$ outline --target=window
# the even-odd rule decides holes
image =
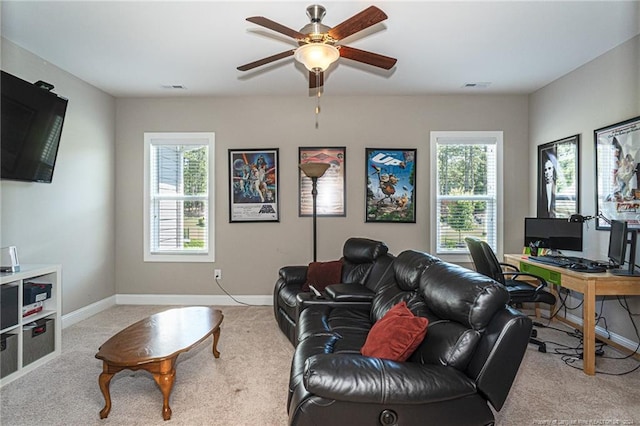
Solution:
[[[214,186],[214,133],[145,133],[144,166],[144,261],[182,262],[214,262],[214,257],[214,200],[213,190]]]
[[[431,169],[436,177],[431,183],[432,201],[431,227],[432,231],[431,246],[436,255],[445,258],[449,261],[469,261],[468,252],[464,239],[467,235],[475,236],[487,241],[496,253],[500,253],[501,239],[501,224],[502,194],[502,132],[431,132]]]

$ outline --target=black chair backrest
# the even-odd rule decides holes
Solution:
[[[465,241],[470,253],[475,266],[476,271],[493,279],[502,284],[506,284],[501,265],[490,246],[486,242],[474,237],[466,237]]]
[[[356,283],[364,285],[368,282],[368,278],[376,260],[388,254],[388,246],[383,242],[364,238],[352,237],[345,242],[343,247],[342,268],[342,283]]]

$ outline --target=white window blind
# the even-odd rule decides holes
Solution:
[[[213,221],[212,196],[213,134],[189,133],[182,134],[162,133],[145,133],[145,261],[213,261]]]
[[[486,241],[498,254],[499,178],[499,146],[497,138],[484,136],[484,132],[460,132],[465,134],[442,134],[432,139],[432,156],[436,179],[432,187],[435,208],[433,226],[435,234],[435,250],[437,255],[446,255],[467,254],[468,250],[464,240],[465,236],[474,236]]]

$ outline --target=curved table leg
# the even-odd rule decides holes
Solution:
[[[170,420],[172,413],[172,411],[169,405],[169,400],[175,378],[175,370],[174,365],[175,357],[174,359],[163,361],[161,364],[159,373],[154,372],[153,375],[154,379],[160,388],[163,395],[163,407],[162,414],[164,420]],[[166,366],[170,367],[167,372]]]
[[[108,367],[105,362],[103,369],[105,371],[99,375],[99,386],[101,390],[105,400],[105,404],[104,408],[100,412],[100,418],[102,419],[107,418],[111,408],[111,402],[109,386],[110,386],[110,382],[115,373],[108,371]]]
[[[220,357],[220,353],[217,349],[217,345],[219,340],[220,334],[220,329],[219,327],[214,331],[213,336],[213,354],[215,358],[219,358]]]

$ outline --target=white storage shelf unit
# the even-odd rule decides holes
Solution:
[[[20,265],[20,272],[8,273],[0,273],[0,286],[18,286],[17,297],[17,307],[11,305],[10,310],[17,308],[18,319],[17,324],[7,326],[3,325],[0,333],[6,336],[10,336],[10,342],[0,354],[1,357],[14,357],[15,372],[3,372],[3,376],[0,380],[0,387],[41,366],[61,354],[61,331],[62,327],[61,318],[61,265]],[[22,318],[23,306],[23,285],[28,282],[45,283],[52,284],[51,297],[43,301],[43,310]],[[47,322],[48,332],[54,335],[47,335],[45,340],[49,342],[53,339],[53,349],[33,347],[34,344],[38,345],[41,340],[31,337],[28,325],[39,320],[45,320],[39,322]],[[1,302],[7,310],[7,299]],[[3,370],[7,365],[8,358],[3,362]],[[25,351],[30,351],[25,356]],[[34,360],[29,362],[29,358]]]

